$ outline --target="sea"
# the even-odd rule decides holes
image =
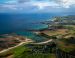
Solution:
[[[0,34],[6,34],[15,33],[23,36],[27,36],[27,37],[32,39],[36,41],[37,42],[39,42],[47,39],[41,36],[38,36],[32,32],[24,31],[26,30],[30,30],[34,29],[37,30],[35,29],[39,30],[37,29],[47,28],[47,25],[39,23],[40,22],[42,22],[52,20],[53,17],[57,16],[61,16],[70,15],[68,14],[58,14],[44,13],[40,13],[26,14],[16,14],[4,13],[0,13]]]
[[[0,34],[9,33],[19,31],[23,31],[29,29],[27,30],[32,29],[37,29],[44,28],[47,26],[42,24],[39,22],[47,21],[45,20],[50,20],[51,16],[48,14],[11,14],[5,13],[1,13],[0,16]]]

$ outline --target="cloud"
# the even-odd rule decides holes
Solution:
[[[7,1],[6,1],[2,4],[0,4],[0,12],[4,11],[5,12],[6,11],[7,12],[11,11],[12,12],[42,12],[43,10],[43,12],[50,11],[48,12],[55,11],[55,9],[59,9],[57,10],[61,11],[65,9],[70,9],[71,7],[74,8],[75,8],[75,1],[73,0],[9,0]],[[7,11],[8,9],[10,11]],[[72,7],[72,6],[73,6],[74,7]],[[46,10],[47,11],[45,11],[45,10]]]
[[[57,2],[60,6],[61,4],[61,7],[68,8],[70,8],[70,6],[75,5],[75,0],[56,0],[56,4]]]
[[[40,3],[42,2],[38,2],[33,4],[33,5],[38,6],[38,7],[40,10],[45,8],[46,6],[51,7],[59,7],[59,5],[53,2],[44,2]]]
[[[11,0],[4,2],[8,4],[16,3],[18,1],[14,0],[9,1]]]
[[[30,2],[32,0],[18,0],[19,4],[20,3]]]

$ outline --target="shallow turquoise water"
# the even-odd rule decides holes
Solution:
[[[42,36],[39,36],[32,32],[16,32],[16,34],[24,36],[29,38],[37,42],[41,42],[46,40],[48,39]]]

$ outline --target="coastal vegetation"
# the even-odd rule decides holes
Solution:
[[[32,43],[23,44],[19,46],[14,49],[10,50],[9,53],[5,53],[2,55],[0,55],[0,57],[7,57],[12,55],[14,56],[10,58],[56,58],[56,57],[60,58],[61,57],[65,58],[65,56],[69,58],[70,54],[71,56],[71,58],[74,58],[75,56],[74,57],[75,53],[75,17],[73,16],[66,16],[62,17],[54,17],[52,22],[55,22],[53,23],[49,23],[52,21],[48,22],[48,21],[44,23],[42,21],[43,24],[47,24],[48,26],[48,28],[42,29],[37,31],[37,34],[35,30],[33,33],[36,34],[39,38],[41,36],[42,37],[49,41],[50,39],[53,40],[44,44],[35,44],[35,41],[37,43],[35,40],[32,45]],[[19,36],[15,36],[12,38],[17,38],[15,41],[15,39],[11,41],[17,42],[15,43],[19,43],[22,42],[20,41],[25,42],[24,39],[24,37],[20,35]],[[4,38],[6,37],[0,36],[0,38]],[[0,43],[5,43],[2,41],[0,41]],[[19,40],[17,39],[20,38]],[[39,41],[38,43],[40,43]],[[62,53],[62,56],[61,55]]]

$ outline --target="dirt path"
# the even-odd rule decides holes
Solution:
[[[1,51],[0,50],[0,54],[5,53],[11,50],[12,49],[13,49],[26,43],[33,42],[32,40],[28,39],[27,38],[25,42],[21,42],[21,43],[13,47],[7,48],[9,49],[5,49]]]
[[[37,43],[30,43],[33,44],[45,44],[53,41],[53,39],[49,39],[48,41]]]

